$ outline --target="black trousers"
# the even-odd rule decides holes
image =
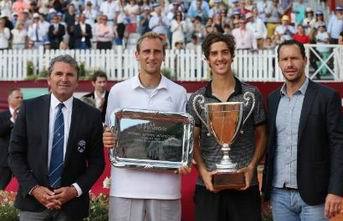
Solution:
[[[195,193],[194,197],[195,205],[195,213],[196,221],[261,221],[261,203],[259,190],[257,185],[251,187],[244,191],[226,190],[221,191],[217,193],[209,192],[205,187],[200,185],[196,185]]]
[[[98,40],[96,47],[98,49],[112,49],[112,42],[111,41],[107,42],[99,42]]]
[[[12,173],[9,167],[0,167],[0,190],[4,190],[7,186],[11,180],[12,178]]]

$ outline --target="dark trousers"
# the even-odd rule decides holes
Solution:
[[[49,210],[47,209],[41,212],[21,211],[20,212],[20,217],[19,221],[81,221],[84,219],[80,218],[79,219],[70,217],[61,210]]]
[[[244,191],[226,190],[221,191],[217,193],[209,192],[204,186],[196,185],[195,193],[194,197],[195,205],[195,213],[196,221],[261,221],[261,203],[259,191],[258,186],[253,186]]]
[[[7,186],[11,180],[12,178],[12,173],[9,167],[0,167],[0,190],[4,190]]]
[[[99,42],[98,40],[96,47],[98,49],[112,49],[112,42]]]

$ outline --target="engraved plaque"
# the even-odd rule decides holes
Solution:
[[[189,114],[183,113],[161,112],[144,110],[130,109],[122,109],[114,114],[114,118],[112,128],[117,135],[117,141],[116,148],[112,149],[110,153],[111,161],[114,166],[121,167],[137,167],[153,169],[175,169],[186,166],[190,166],[193,147],[193,119]]]

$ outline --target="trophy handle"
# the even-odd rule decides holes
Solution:
[[[205,97],[203,95],[199,94],[195,96],[192,103],[193,108],[196,114],[204,125],[205,125],[209,133],[211,131],[205,120],[203,119],[197,109],[196,104],[198,101],[200,109],[205,110],[203,111],[207,111],[205,109],[204,103],[205,105]]]
[[[251,99],[252,101],[252,103],[251,108],[248,113],[246,117],[243,121],[242,126],[244,125],[246,121],[250,116],[252,113],[255,106],[255,97],[253,93],[249,92],[245,92],[243,96],[244,100],[244,105],[245,107],[249,105]]]

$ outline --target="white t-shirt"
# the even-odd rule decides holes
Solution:
[[[140,82],[139,77],[135,75],[135,77],[119,83],[113,86],[109,94],[108,103],[106,114],[106,122],[109,126],[110,121],[111,123],[110,117],[113,112],[119,109],[126,108],[137,108],[141,109],[165,111],[180,112],[185,112],[187,97],[186,90],[181,86],[162,76],[161,80],[157,88],[152,91],[143,87]],[[178,199],[181,197],[180,188],[180,175],[169,172],[153,172],[144,170],[121,168],[111,167],[111,183],[110,196],[141,199],[165,199],[169,200],[174,199]]]

